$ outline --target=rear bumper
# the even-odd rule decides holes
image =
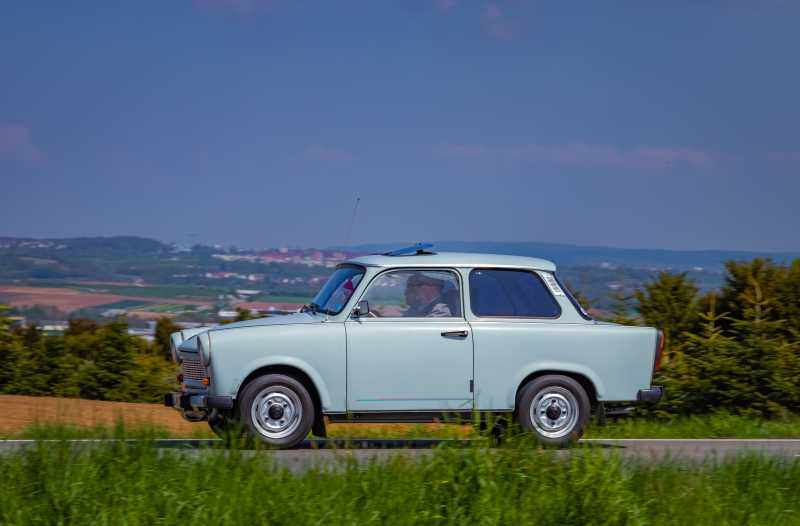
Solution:
[[[664,388],[661,386],[652,386],[647,389],[642,389],[638,391],[637,396],[637,401],[655,404],[661,400],[664,394]]]

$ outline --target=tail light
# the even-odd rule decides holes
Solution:
[[[662,357],[665,344],[665,336],[663,330],[657,330],[657,342],[655,354],[653,371],[654,373],[660,369],[661,365]]]

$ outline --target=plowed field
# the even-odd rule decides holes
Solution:
[[[69,312],[79,309],[108,304],[126,300],[138,300],[157,303],[188,305],[209,305],[210,301],[151,297],[87,292],[73,289],[48,287],[34,287],[0,286],[0,302],[16,307],[39,305],[47,305],[55,307],[64,312]]]
[[[38,397],[11,395],[0,395],[0,436],[13,436],[36,424],[58,423],[72,426],[90,428],[99,427],[112,428],[121,419],[127,429],[143,428],[164,430],[177,437],[212,436],[205,422],[191,423],[186,421],[173,409],[156,404],[128,403],[46,397]],[[447,435],[455,434],[466,436],[470,431],[470,427],[445,424],[328,424],[328,431],[331,436],[344,437],[375,437],[412,438],[416,436]]]

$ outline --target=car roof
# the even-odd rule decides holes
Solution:
[[[376,267],[488,267],[511,268],[524,268],[555,272],[557,266],[552,262],[541,258],[479,253],[438,252],[432,253],[405,255],[392,255],[378,254],[361,256],[349,259],[345,263]]]

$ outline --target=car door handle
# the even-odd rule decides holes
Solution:
[[[457,330],[455,331],[447,331],[441,332],[441,336],[446,337],[452,337],[465,338],[469,335],[467,330]]]

